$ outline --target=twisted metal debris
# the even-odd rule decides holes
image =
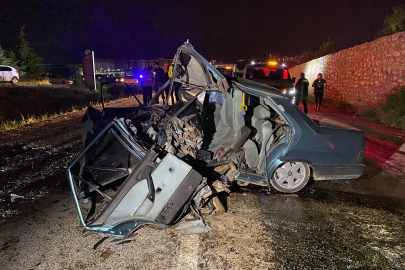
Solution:
[[[196,151],[201,148],[203,141],[203,135],[201,131],[195,128],[195,127],[191,121],[191,119],[195,115],[191,115],[180,118],[174,118],[171,123],[167,125],[165,131],[166,131],[167,141],[164,146],[164,149],[170,153],[178,155],[180,157],[187,155],[191,155],[195,159]]]

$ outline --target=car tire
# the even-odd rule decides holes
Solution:
[[[17,77],[13,77],[11,81],[12,86],[13,85],[17,85],[19,82],[18,78]]]
[[[270,180],[271,185],[277,190],[286,193],[293,193],[298,191],[305,187],[309,180],[310,174],[310,170],[308,165],[304,163],[300,162],[285,162],[275,170]]]

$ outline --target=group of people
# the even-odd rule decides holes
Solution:
[[[298,106],[300,101],[302,102],[304,109],[305,114],[309,113],[308,112],[307,105],[308,94],[309,82],[305,77],[305,73],[301,72],[300,74],[300,78],[299,79],[295,85],[296,93],[295,105]],[[315,105],[314,109],[319,112],[322,103],[324,92],[324,90],[326,86],[326,81],[322,78],[322,74],[320,73],[319,73],[316,80],[314,81],[312,85],[313,89],[313,93],[315,97]]]
[[[167,66],[166,72],[161,68],[159,62],[155,62],[155,67],[150,66],[147,68],[143,69],[141,76],[142,89],[143,95],[143,100],[145,105],[151,101],[152,97],[152,91],[158,92],[159,89],[163,86],[165,82],[169,80],[169,73],[170,65]],[[174,97],[176,98],[176,102],[180,101],[179,92],[178,94],[181,84],[175,82],[173,88],[171,95],[172,104],[174,101]],[[166,96],[167,103],[169,100],[169,95],[170,85],[160,94],[164,103],[165,101],[165,92]],[[159,100],[156,101],[159,102]]]

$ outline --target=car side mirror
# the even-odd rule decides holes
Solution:
[[[291,79],[294,84],[296,80],[296,77],[292,77],[292,79]]]

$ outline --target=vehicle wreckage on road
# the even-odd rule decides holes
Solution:
[[[166,227],[175,223],[189,207],[200,213],[210,213],[213,209],[212,198],[219,192],[226,190],[234,184],[244,185],[251,184],[274,188],[281,192],[292,193],[301,190],[311,177],[315,180],[342,179],[355,179],[362,175],[365,167],[362,163],[365,146],[365,136],[363,132],[353,130],[321,127],[314,122],[289,100],[273,88],[256,82],[237,78],[226,78],[207,62],[188,42],[179,47],[175,56],[172,76],[160,89],[149,104],[128,108],[105,108],[101,112],[89,106],[83,119],[82,128],[84,149],[68,168],[68,175],[81,222],[87,230],[115,237],[126,237],[143,224],[153,224]],[[163,90],[168,87],[172,91],[177,83],[188,87],[188,91],[180,91],[183,100],[174,104],[155,105],[155,101]]]

